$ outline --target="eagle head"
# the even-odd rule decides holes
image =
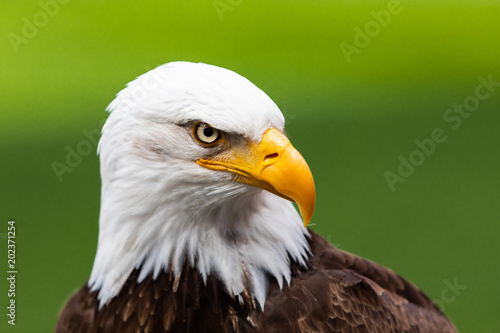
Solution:
[[[314,182],[308,165],[284,134],[284,118],[276,104],[261,90],[245,78],[229,70],[200,63],[172,62],[149,71],[127,85],[109,106],[110,115],[104,125],[98,151],[100,155],[102,190],[98,248],[89,284],[98,291],[101,306],[115,296],[134,269],[140,269],[139,282],[149,275],[156,276],[164,269],[177,277],[185,264],[196,268],[204,279],[213,274],[223,282],[229,294],[235,297],[245,292],[251,295],[263,306],[269,279],[276,279],[280,286],[291,278],[290,261],[305,265],[309,252],[306,226],[312,218],[315,202]],[[303,221],[290,202],[298,204]]]

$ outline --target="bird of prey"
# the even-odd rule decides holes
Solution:
[[[173,62],[158,67],[132,81],[117,96],[108,108],[110,114],[103,128],[99,146],[102,192],[97,253],[89,280],[67,302],[59,317],[55,332],[288,332],[456,332],[454,326],[433,302],[416,287],[392,271],[375,263],[337,249],[317,234],[305,228],[312,217],[315,204],[315,185],[308,165],[284,134],[284,117],[275,103],[261,90],[245,78],[227,69],[201,63]],[[300,216],[292,203],[298,204]]]

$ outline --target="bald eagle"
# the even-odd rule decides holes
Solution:
[[[416,287],[389,269],[335,248],[317,234],[305,228],[312,217],[315,204],[315,188],[312,174],[305,160],[284,135],[284,117],[274,102],[262,91],[245,78],[229,70],[201,63],[173,62],[161,66],[139,77],[120,92],[108,108],[110,114],[103,128],[99,146],[102,191],[98,246],[90,279],[67,302],[59,317],[55,332],[430,332],[456,332],[454,326],[433,302]],[[299,214],[291,202],[298,204]]]

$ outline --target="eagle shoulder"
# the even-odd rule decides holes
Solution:
[[[457,332],[449,320],[433,302],[415,286],[389,269],[370,261],[337,249],[312,231],[310,242],[312,255],[305,271],[298,270],[292,279],[290,286],[286,287],[281,291],[275,284],[271,285],[264,312],[256,316],[255,321],[260,323],[261,332]]]

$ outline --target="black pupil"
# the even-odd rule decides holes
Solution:
[[[210,127],[206,127],[208,128],[203,129],[203,133],[206,137],[210,137],[214,135],[214,129]]]

